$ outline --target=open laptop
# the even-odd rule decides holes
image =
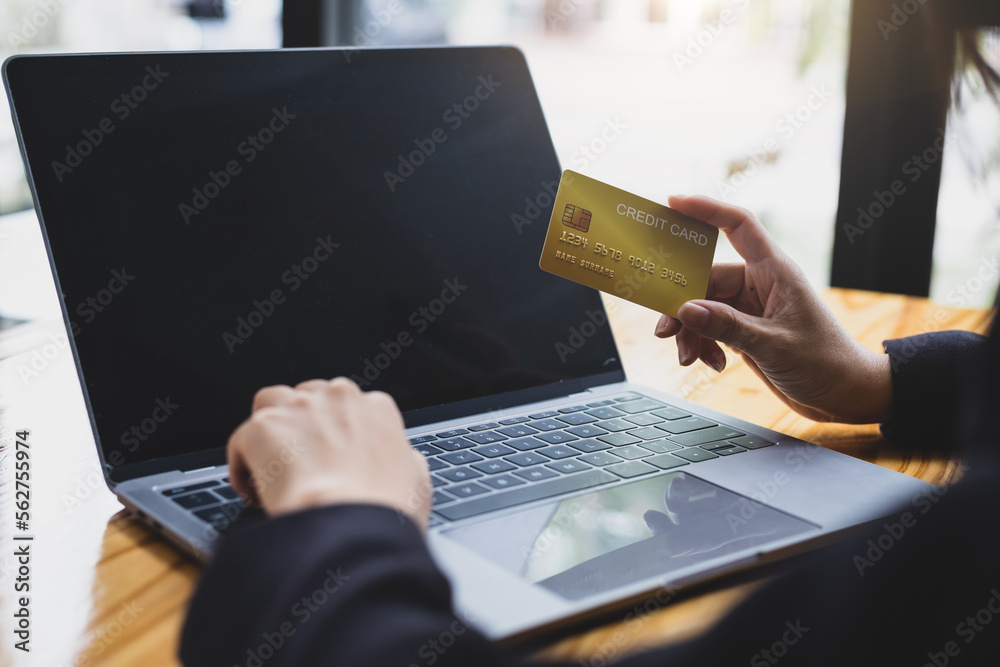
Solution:
[[[129,510],[200,559],[209,559],[215,541],[253,514],[229,487],[223,447],[260,386],[344,375],[393,395],[404,412],[412,444],[427,455],[435,486],[430,548],[454,585],[459,612],[493,638],[514,637],[808,547],[887,512],[932,486],[626,381],[599,293],[541,271],[537,262],[560,170],[526,63],[516,48],[494,47],[24,56],[7,60],[3,72],[81,381],[107,483]],[[283,460],[275,460],[267,474],[282,475]]]

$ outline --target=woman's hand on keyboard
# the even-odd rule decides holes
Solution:
[[[816,420],[867,423],[891,419],[891,374],[888,356],[865,349],[843,328],[809,283],[802,271],[777,245],[751,212],[705,197],[670,197],[669,205],[680,212],[720,228],[745,261],[741,264],[715,264],[711,273],[706,300],[691,300],[680,307],[677,318],[662,315],[655,332],[661,338],[676,336],[680,363],[686,366],[700,359],[719,372],[725,367],[725,355],[717,342],[724,343],[740,353],[747,363],[777,396],[799,413]]]
[[[412,518],[420,528],[426,530],[433,493],[425,457],[410,445],[399,410],[391,397],[383,392],[362,392],[354,382],[344,378],[329,380],[313,380],[291,387],[282,385],[263,388],[256,394],[251,415],[231,436],[227,449],[231,483],[235,490],[258,502],[268,514],[280,514],[322,505],[354,503],[369,503],[389,506]]]

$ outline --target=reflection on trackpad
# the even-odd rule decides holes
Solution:
[[[444,531],[444,535],[457,541],[503,567],[566,598],[577,599],[625,585],[803,533],[816,531],[819,527],[680,471],[605,489],[561,501],[556,501],[492,519]]]

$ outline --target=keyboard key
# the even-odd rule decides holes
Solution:
[[[673,407],[668,406],[663,408],[652,411],[651,414],[667,420],[673,420],[685,418],[691,416],[690,414]]]
[[[660,456],[676,456],[692,462],[698,462],[713,459],[718,457],[714,454],[698,447],[694,447],[690,448],[682,449],[670,454],[665,454]]]
[[[595,425],[590,425],[586,425],[578,426],[566,429],[566,431],[580,437],[593,437],[605,434],[609,432]]]
[[[217,480],[203,482],[189,485],[175,487],[162,491],[162,496],[171,497],[201,489],[213,487],[220,485]]]
[[[530,418],[523,416],[518,416],[499,420],[499,423],[503,425],[510,425],[524,423],[522,422],[527,422]]]
[[[473,433],[464,437],[478,444],[487,444],[507,440],[507,437],[499,433],[486,431],[487,432]]]
[[[545,419],[557,416],[560,414],[556,411],[546,411],[528,415],[533,419]]]
[[[578,451],[568,446],[560,445],[555,445],[537,451],[553,459],[561,459],[579,455]]]
[[[594,408],[598,408],[615,404],[613,400],[603,400],[601,401],[593,402],[587,404],[587,407]]]
[[[574,413],[586,410],[586,405],[579,405],[575,406],[561,408],[557,411],[562,414],[567,414]]]
[[[564,422],[569,425],[574,426],[596,422],[597,418],[591,416],[585,413],[576,412],[578,413],[569,414],[558,417],[558,420]]]
[[[449,481],[436,475],[431,475],[432,486],[435,487],[444,486],[450,483]]]
[[[690,462],[676,457],[670,454],[661,454],[656,456],[645,458],[643,462],[654,465],[662,469],[669,469],[686,465]]]
[[[747,451],[746,449],[738,447],[732,447],[728,448],[713,450],[713,454],[714,453],[721,456],[727,456]]]
[[[455,499],[444,492],[439,490],[434,490],[433,494],[432,503],[433,505],[437,505],[453,501]]]
[[[467,467],[462,467],[460,468],[450,468],[437,473],[441,476],[453,482],[462,482],[482,476],[479,472]]]
[[[622,463],[607,466],[603,469],[614,473],[624,478],[630,478],[648,474],[659,470],[655,467],[651,466],[641,461],[627,461]]]
[[[523,480],[517,478],[510,475],[499,475],[499,476],[487,478],[482,480],[482,483],[498,489],[508,488],[525,484]]]
[[[628,435],[646,440],[653,440],[662,439],[664,435],[664,431],[652,426],[647,426],[645,427],[633,429],[628,432]]]
[[[577,436],[563,431],[553,431],[544,433],[538,434],[537,438],[548,443],[554,444],[570,442],[579,439]]]
[[[545,443],[532,437],[526,437],[521,439],[505,441],[505,445],[512,447],[520,451],[525,451],[535,449],[547,445]]]
[[[629,392],[620,396],[619,396],[614,399],[616,403],[621,402],[631,401],[639,399],[644,399],[645,397],[640,394],[633,392]]]
[[[531,423],[531,426],[541,431],[549,431],[558,430],[564,428],[565,424],[554,419],[541,419],[543,420],[538,420]]]
[[[615,418],[599,422],[595,425],[608,431],[617,432],[635,428],[635,425],[622,419]]]
[[[193,514],[203,521],[211,524],[218,531],[222,532],[232,525],[247,508],[239,503],[232,503],[195,511]]]
[[[640,414],[629,415],[623,418],[627,421],[640,426],[647,426],[665,421],[661,418],[655,416],[650,413],[638,413]]]
[[[676,450],[681,448],[681,446],[667,440],[657,440],[655,441],[638,443],[640,444],[638,446],[649,450],[656,453],[663,453]]]
[[[219,498],[213,494],[207,491],[199,491],[186,495],[176,496],[172,499],[183,508],[190,509],[201,507],[214,504],[221,502]]]
[[[421,452],[426,456],[430,456],[441,453],[443,450],[440,449],[429,444],[419,444],[415,446],[416,450]]]
[[[523,467],[531,466],[550,461],[547,457],[541,455],[534,452],[524,452],[504,458],[508,461]]]
[[[587,414],[598,419],[610,419],[622,416],[624,413],[612,407],[603,407],[588,411]]]
[[[471,451],[486,457],[491,458],[502,456],[515,453],[515,450],[503,444],[491,444],[487,445],[483,445],[473,448]]]
[[[717,425],[716,423],[699,417],[690,417],[660,424],[654,427],[671,434],[679,434],[701,429],[713,427]]]
[[[673,435],[670,440],[686,446],[694,446],[716,441],[743,436],[742,432],[723,426],[716,426],[716,427],[699,430],[680,435]]]
[[[448,467],[447,463],[435,457],[432,457],[427,460],[429,470],[433,471]]]
[[[431,442],[436,439],[434,435],[424,435],[410,438],[411,445],[417,445],[425,443]]]
[[[570,446],[582,452],[589,453],[607,449],[611,446],[596,439],[587,439],[570,443]]]
[[[640,438],[634,437],[626,433],[613,433],[600,437],[597,439],[613,446],[620,446],[638,443],[641,442]]]
[[[454,438],[454,437],[466,434],[469,432],[467,429],[454,429],[435,434],[440,438]]]
[[[616,455],[628,460],[651,456],[653,453],[636,445],[630,445],[628,446],[619,447],[613,450]]]
[[[455,437],[436,441],[434,446],[447,451],[455,451],[464,448],[473,446],[474,443],[461,437]]]
[[[596,466],[603,466],[615,463],[621,463],[622,459],[609,452],[599,452],[578,457],[577,459]]]
[[[665,407],[664,404],[650,399],[641,399],[643,400],[638,400],[621,403],[616,404],[617,409],[630,414],[649,411],[658,408]]]
[[[220,486],[220,487],[212,489],[212,492],[226,500],[235,501],[245,505],[249,505],[249,499],[246,498],[240,495],[232,488],[228,486]]]
[[[602,470],[591,470],[577,474],[529,485],[502,493],[497,493],[461,503],[451,504],[443,508],[437,513],[450,520],[457,520],[533,501],[560,495],[570,492],[590,488],[615,481],[616,477]],[[500,478],[491,478],[483,482],[494,481]]]
[[[447,488],[448,493],[452,494],[460,498],[465,498],[489,492],[489,489],[475,482],[470,482],[472,483],[451,486]]]
[[[524,469],[512,473],[529,481],[538,481],[558,476],[559,473],[553,470],[540,466],[537,467]]]
[[[516,469],[516,466],[506,461],[500,460],[487,460],[472,465],[472,467],[486,474],[496,474]]]
[[[497,429],[498,432],[512,438],[527,436],[535,434],[539,431],[527,425],[521,424]]]
[[[759,449],[764,447],[773,446],[775,443],[764,439],[753,436],[744,436],[730,440],[732,443],[748,449]]]
[[[496,422],[491,422],[489,423],[484,423],[471,426],[468,427],[469,431],[477,432],[480,431],[493,429],[497,428],[501,425]]]
[[[444,454],[438,457],[454,465],[461,465],[478,461],[482,461],[483,457],[469,450],[463,450]]]
[[[566,474],[578,472],[589,469],[592,467],[585,463],[575,459],[565,459],[567,460],[556,461],[545,466]]]

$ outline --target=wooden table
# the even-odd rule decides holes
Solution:
[[[71,356],[52,336],[63,328],[61,323],[23,324],[0,335],[0,473],[0,664],[75,665],[172,665],[187,602],[198,579],[201,567],[159,536],[129,518],[103,483]],[[941,485],[957,474],[954,461],[909,457],[886,446],[876,427],[820,424],[796,415],[770,394],[740,359],[730,354],[728,368],[720,375],[703,366],[679,368],[674,343],[653,338],[656,314],[627,302],[608,300],[612,326],[630,379],[689,399],[733,415]],[[641,623],[615,623],[557,642],[542,652],[545,658],[579,660],[598,655],[613,659],[641,648],[686,639],[708,628],[755,587],[755,583],[713,589],[643,617]],[[949,329],[986,330],[989,312],[941,307],[922,299],[831,289],[823,295],[843,323],[870,349],[881,350],[881,340],[927,331]],[[14,492],[12,447],[16,430],[29,429],[32,457],[31,576],[31,656],[13,649],[14,580],[18,575],[13,555]]]

